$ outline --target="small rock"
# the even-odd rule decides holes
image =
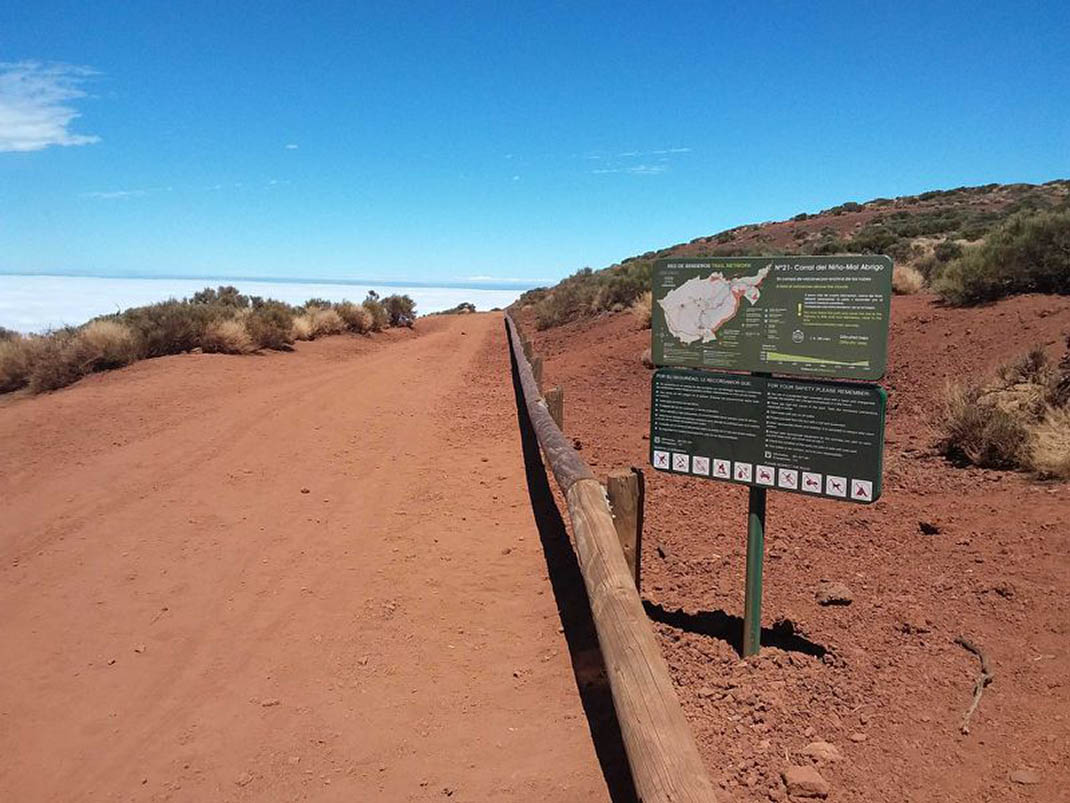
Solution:
[[[303,494],[308,494],[310,493],[310,489],[306,487],[302,487],[299,492]]]
[[[717,693],[712,688],[708,687],[701,687],[697,692],[698,696],[705,698],[714,696]]]
[[[235,784],[241,787],[243,787],[247,785],[253,780],[253,776],[247,772],[242,772],[235,780]]]
[[[145,652],[146,648],[144,644],[139,644],[134,647],[134,652],[138,654],[142,654]]]
[[[276,698],[269,698],[262,701],[261,704],[262,707],[272,707],[280,705],[280,700]]]
[[[836,746],[830,743],[822,741],[815,741],[807,745],[802,751],[803,754],[820,761],[829,762],[839,761],[843,759],[843,755]]]
[[[859,743],[865,742],[868,738],[868,737],[865,733],[857,732],[850,734],[849,739],[854,742]]]
[[[501,553],[504,557],[504,555],[509,555],[511,552],[511,548],[507,547],[506,547],[502,549]]]
[[[940,526],[934,523],[926,521],[919,521],[918,526],[921,533],[925,535],[936,535],[941,533],[942,531]]]
[[[190,354],[203,354],[203,348],[199,347],[195,347],[190,350]]]
[[[652,351],[649,347],[642,352],[642,354],[640,358],[643,366],[649,369],[653,369],[655,367],[652,358]]]
[[[853,601],[853,596],[850,590],[845,584],[838,582],[823,582],[818,585],[815,593],[815,597],[818,603],[823,606],[838,605],[850,605]]]
[[[787,795],[805,798],[826,798],[831,790],[829,785],[812,766],[792,766],[783,771],[782,776],[787,789]]]
[[[1041,778],[1040,773],[1035,770],[1026,768],[1019,768],[1011,773],[1010,780],[1015,783],[1023,785],[1035,785],[1041,783]]]
[[[572,442],[572,446],[574,450],[579,451],[583,448],[582,442],[578,438],[574,438]]]

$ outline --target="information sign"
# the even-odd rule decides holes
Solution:
[[[866,504],[880,497],[886,393],[880,387],[867,384],[786,379],[718,372],[668,368],[655,371],[652,383],[650,461],[655,469],[760,487]]]
[[[673,258],[657,261],[653,272],[652,347],[654,364],[841,378],[875,381],[885,372],[891,293],[892,260],[885,256],[792,256],[780,257]]]

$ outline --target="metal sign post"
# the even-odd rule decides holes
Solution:
[[[748,517],[748,532],[745,591],[743,657],[755,656],[760,650],[762,586],[764,551],[765,514],[766,506],[766,488],[752,486],[749,490]]]

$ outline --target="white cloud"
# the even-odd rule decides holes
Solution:
[[[90,68],[59,64],[44,64],[32,61],[14,63],[0,62],[0,151],[37,151],[52,145],[71,146],[91,144],[99,141],[100,137],[73,133],[68,127],[80,114],[67,102],[87,97],[80,85],[95,73]]]
[[[296,144],[290,143],[292,144],[288,144],[284,147],[288,150],[296,150],[300,147]]]
[[[96,191],[84,193],[82,197],[104,200],[124,199],[134,197],[138,197],[146,195],[149,191],[138,189],[136,190]]]
[[[656,175],[666,172],[668,166],[664,164],[641,164],[625,167],[620,167],[596,169],[589,172],[596,174],[607,174],[622,173],[634,175]]]

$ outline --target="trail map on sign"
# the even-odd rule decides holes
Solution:
[[[884,375],[890,312],[892,261],[886,256],[684,257],[659,260],[654,265],[652,288],[653,362],[659,365],[846,378],[873,381]]]
[[[705,278],[697,277],[689,280],[670,292],[658,302],[664,312],[667,326],[672,335],[686,345],[701,339],[703,343],[715,340],[718,329],[737,315],[744,297],[752,306],[760,299],[759,287],[769,272],[768,265],[752,276],[740,276],[729,279],[719,272],[714,272]]]

